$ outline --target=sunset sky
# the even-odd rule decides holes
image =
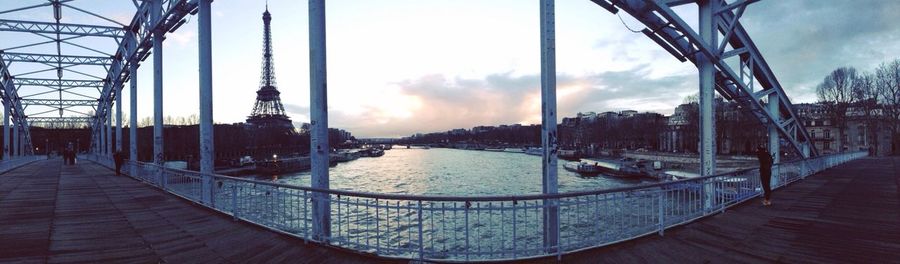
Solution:
[[[393,137],[481,125],[540,123],[540,86],[539,13],[537,0],[428,0],[382,0],[376,1],[328,0],[327,7],[328,90],[330,126],[347,129],[359,137]],[[560,116],[572,116],[581,111],[615,111],[629,109],[670,114],[683,98],[698,91],[696,69],[691,63],[681,63],[643,35],[630,32],[619,18],[587,0],[566,0],[556,2],[558,104]],[[855,1],[772,0],[751,4],[741,20],[794,102],[815,102],[814,87],[836,67],[851,66],[867,71],[885,61],[900,57],[900,27],[896,26],[900,1],[868,1],[863,5]],[[260,80],[263,0],[219,0],[212,3],[214,112],[216,123],[242,122],[251,112]],[[268,3],[272,19],[276,75],[283,104],[296,124],[308,121],[309,90],[307,15],[306,1],[272,0]],[[187,116],[198,112],[197,24],[194,19],[167,37],[164,46],[165,115]],[[127,24],[135,10],[131,1],[77,0],[70,4]],[[138,75],[139,118],[152,116],[152,58],[142,64]],[[0,15],[2,19],[52,21],[52,8],[45,8]],[[46,40],[38,36],[14,37],[8,32],[0,32],[0,49]],[[65,8],[62,22],[114,25],[108,22]],[[675,9],[691,23],[696,20],[696,5],[686,5]],[[78,43],[111,52],[112,41],[86,40]],[[3,10],[44,1],[3,1]],[[46,45],[18,52],[55,53],[55,46]],[[622,21],[635,30],[644,26],[621,11]],[[13,75],[31,70],[11,65]],[[74,53],[92,54],[84,49],[68,47]],[[67,73],[65,78],[80,79],[87,77]],[[55,78],[54,72],[32,77]],[[19,95],[30,94],[25,87]],[[36,108],[25,113],[42,112]]]

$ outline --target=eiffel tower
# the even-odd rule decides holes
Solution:
[[[290,119],[286,114],[280,99],[280,92],[277,90],[274,69],[271,36],[271,29],[270,27],[271,17],[266,4],[266,10],[263,14],[264,30],[264,36],[263,56],[261,74],[260,87],[257,92],[257,97],[255,105],[251,114],[246,121],[248,126],[254,128],[286,128],[292,130],[294,128]]]

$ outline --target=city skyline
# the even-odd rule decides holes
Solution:
[[[485,125],[540,123],[539,55],[537,3],[514,1],[483,2],[451,1],[381,1],[377,2],[328,1],[329,126],[347,129],[360,137],[400,137],[415,133]],[[629,109],[669,114],[686,96],[697,92],[696,67],[679,62],[650,40],[625,28],[640,29],[644,26],[624,13],[617,17],[588,1],[570,1],[557,3],[557,50],[559,118],[587,111],[619,111]],[[880,2],[860,6],[848,1],[819,6],[813,1],[763,1],[748,7],[742,21],[794,103],[815,102],[815,86],[834,68],[850,65],[867,71],[900,51],[898,28],[892,26],[892,14],[900,10],[897,2]],[[242,122],[251,111],[259,77],[264,3],[255,1],[220,1],[213,4],[213,54],[214,114],[216,123]],[[307,122],[309,105],[306,10],[302,2],[270,1],[276,72],[286,111],[296,123]],[[190,21],[165,40],[165,116],[187,116],[197,113],[197,71],[196,23]],[[152,60],[145,61],[138,73],[138,119],[151,116]],[[115,3],[85,0],[71,3],[77,7],[97,3],[101,13],[126,25],[133,8],[129,2]],[[98,19],[72,11],[63,15],[63,23],[94,22]],[[52,18],[51,8],[40,8],[16,15]],[[696,17],[696,8],[690,5],[675,9],[688,17]],[[790,15],[782,14],[790,8],[807,10]],[[850,18],[841,14],[852,8],[857,16]],[[26,71],[13,66],[14,74]],[[122,108],[129,109],[127,99]]]

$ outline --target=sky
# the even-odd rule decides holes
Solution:
[[[433,0],[425,1],[403,0],[328,0],[326,9],[329,125],[345,129],[360,137],[398,137],[420,132],[430,132],[483,125],[540,124],[540,52],[538,0]],[[629,109],[670,114],[684,97],[698,92],[696,68],[690,63],[681,63],[640,33],[633,33],[627,28],[640,29],[644,26],[624,12],[614,15],[587,0],[556,1],[557,94],[559,118],[586,111],[617,111]],[[816,101],[815,87],[831,70],[848,65],[866,71],[885,61],[900,58],[900,26],[896,26],[900,0],[866,1],[766,0],[748,6],[741,21],[794,103]],[[251,112],[259,84],[262,53],[262,16],[266,3],[260,0],[219,0],[212,3],[214,121],[218,123],[243,122]],[[309,120],[308,24],[306,1],[270,0],[276,78],[282,101],[289,116],[298,125]],[[164,44],[164,114],[172,116],[188,116],[199,112],[197,20],[191,16],[188,23],[166,37]],[[131,1],[79,0],[68,3],[127,25],[136,10]],[[139,120],[152,115],[153,59],[142,62],[137,79]],[[0,19],[52,21],[52,8],[42,8],[0,15]],[[46,40],[39,36],[0,31],[0,49]],[[116,25],[64,6],[62,22]],[[103,75],[103,70],[80,65],[64,72],[65,78],[82,79]],[[107,39],[75,39],[72,43],[106,52],[113,50],[116,43]],[[697,20],[696,5],[684,5],[675,10],[691,25]],[[17,52],[55,53],[55,44],[24,48]],[[97,56],[90,50],[63,44],[63,52]],[[13,75],[41,69],[24,64],[10,65]],[[21,1],[1,0],[9,8],[41,3],[36,0]],[[19,91],[20,96],[48,91],[26,86]],[[25,111],[32,116],[48,110],[35,106]],[[55,71],[33,74],[37,78],[55,78]],[[86,89],[76,93],[95,97],[99,92]],[[64,94],[69,99],[85,99],[73,94]],[[129,109],[129,100],[123,100],[123,109]]]

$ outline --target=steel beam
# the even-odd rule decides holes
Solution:
[[[122,141],[123,137],[122,130],[122,96],[116,96],[116,101],[115,105],[116,109],[116,117],[115,146],[115,150],[117,153],[122,151],[123,147],[122,146]],[[121,87],[116,88],[119,90],[119,95],[121,95],[121,91],[123,87],[119,86]]]
[[[328,129],[326,71],[326,37],[325,0],[309,0],[308,5],[309,13],[310,85],[310,127],[311,148],[310,152],[311,160],[311,187],[321,189],[329,189],[329,168],[330,147],[328,139]],[[312,229],[313,239],[327,244],[331,231],[329,194],[316,192],[313,194]]]
[[[0,58],[9,62],[24,62],[41,63],[57,65],[85,65],[106,66],[110,65],[112,61],[112,57],[96,56],[84,56],[68,55],[46,54],[20,53],[0,52]]]
[[[137,73],[137,67],[130,67],[130,73],[131,77],[130,81],[130,123],[129,132],[130,130],[129,138],[130,138],[129,142],[130,146],[129,151],[129,160],[138,161],[137,142]],[[136,173],[133,170],[132,173]]]
[[[721,44],[707,42],[673,11],[668,1],[638,0],[610,0],[616,7],[627,12],[643,23],[664,41],[663,48],[674,50],[677,56],[682,56],[699,66],[704,60],[698,60],[702,57],[711,58],[715,69],[714,78],[717,91],[727,99],[733,100],[753,113],[763,125],[768,124],[773,118],[766,106],[753,97],[755,83],[763,90],[771,90],[778,94],[780,111],[788,118],[796,118],[793,107],[771,70],[738,20],[739,14],[732,13],[734,8],[741,9],[746,5],[755,1],[745,1],[733,2],[731,6],[723,0],[711,0],[705,1],[726,8],[713,9],[712,20],[713,29],[730,38],[721,40],[728,43],[732,50],[720,49]],[[802,145],[811,142],[807,133],[801,124],[789,124],[788,128],[780,126],[776,129],[796,152],[804,153]],[[739,75],[724,59],[730,56],[740,56],[742,70]],[[749,68],[750,74],[745,76],[743,68],[746,64]],[[810,155],[817,155],[817,151],[813,148]]]
[[[13,148],[11,157],[16,157],[20,156],[20,135],[19,131],[21,128],[19,122],[16,121],[18,120],[14,120],[13,125],[13,145],[12,143]]]
[[[199,90],[200,122],[199,126],[200,134],[200,170],[202,177],[202,192],[201,197],[204,204],[212,205],[213,198],[213,180],[215,152],[214,147],[213,104],[212,78],[211,29],[211,0],[199,0],[198,30],[199,34]]]
[[[87,80],[57,79],[24,78],[13,78],[14,85],[27,86],[42,86],[55,88],[62,87],[77,87],[100,88],[104,86],[104,81],[100,80]]]
[[[9,105],[5,99],[3,101],[2,99],[3,111],[3,160],[8,160],[10,155],[10,143],[9,139],[10,133],[9,134],[10,126],[10,121],[9,123],[10,115],[10,109]]]
[[[715,156],[716,152],[715,131],[715,109],[714,105],[715,87],[715,75],[716,71],[714,63],[715,58],[700,53],[697,60],[699,73],[699,111],[700,163],[700,176],[710,176],[715,174]],[[704,44],[713,45],[717,45],[717,35],[713,13],[717,2],[713,0],[698,0],[699,10],[699,31],[701,40]]]
[[[71,106],[95,106],[98,101],[96,100],[86,100],[66,99],[62,100],[54,99],[19,99],[23,105],[48,106],[56,107]]]
[[[112,120],[113,122],[112,112],[109,112],[109,115],[107,115],[105,120],[106,122],[106,132],[105,151],[106,155],[111,157],[113,153],[113,145]],[[112,104],[111,102],[107,103],[107,107],[111,108]]]
[[[163,165],[164,161],[164,139],[163,135],[164,131],[163,102],[163,48],[162,43],[165,31],[156,28],[152,33],[153,52],[154,70],[153,68],[154,84],[154,93],[153,97],[154,107],[154,130],[153,128],[154,164]],[[152,0],[152,7],[150,11],[152,23],[156,24],[162,21],[162,0]]]
[[[773,159],[773,164],[777,164],[780,163],[780,140],[778,130],[779,123],[781,120],[781,114],[779,110],[779,96],[775,93],[773,93],[768,96],[768,110],[775,119],[771,120],[774,122],[769,123],[767,127],[768,129],[769,152]],[[773,165],[772,172],[773,180],[770,182],[772,187],[776,186],[780,180],[780,175],[775,171],[775,167]]]
[[[41,22],[13,20],[0,19],[0,31],[39,33],[69,35],[86,36],[107,37],[118,38],[124,36],[124,28],[91,25]]]
[[[542,191],[545,195],[558,193],[558,173],[557,150],[558,146],[557,125],[556,89],[555,26],[555,0],[541,0],[539,9],[540,13],[540,36],[541,70],[542,120]],[[559,210],[558,199],[544,200],[543,221],[543,247],[550,253],[561,253],[559,246]]]

